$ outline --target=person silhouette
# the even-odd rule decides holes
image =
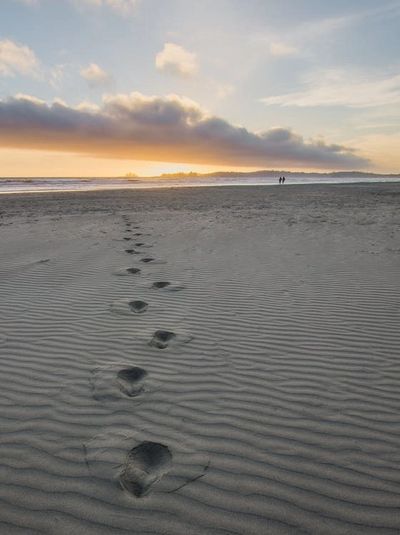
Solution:
[[[283,183],[282,182],[282,177],[279,177],[279,184]]]
[[[283,175],[282,180],[283,185],[285,182],[285,178]]]

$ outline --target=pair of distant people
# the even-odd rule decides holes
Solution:
[[[284,175],[283,177],[279,177],[279,184],[284,184],[286,179],[285,179]]]

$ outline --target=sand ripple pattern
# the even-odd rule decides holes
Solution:
[[[395,534],[400,532],[400,346],[398,257],[369,255],[348,238],[356,228],[335,229],[335,240],[310,224],[280,227],[247,211],[245,217],[221,215],[220,211],[197,214],[188,221],[186,211],[176,211],[166,223],[165,212],[143,213],[139,225],[126,208],[126,217],[111,213],[93,222],[93,216],[78,216],[53,223],[43,252],[26,227],[19,228],[15,240],[33,240],[28,249],[10,256],[0,267],[0,394],[2,403],[0,449],[0,533],[225,535],[230,534]],[[120,241],[127,222],[153,244],[152,253],[161,262],[141,262],[138,254],[128,260]],[[149,342],[159,329],[177,334],[173,342],[162,349]],[[179,292],[153,287],[156,281],[179,281]],[[131,312],[130,301],[147,303],[145,313]],[[126,490],[125,474],[134,479],[137,496]],[[153,457],[152,477],[144,478],[149,451]],[[140,268],[136,275],[114,276],[130,266]],[[331,247],[329,256],[319,248]]]

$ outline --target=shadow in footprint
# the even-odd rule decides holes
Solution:
[[[121,268],[114,271],[113,274],[119,276],[124,276],[137,275],[141,273],[141,269],[136,267],[123,267],[125,268]]]
[[[129,305],[130,310],[135,313],[143,313],[147,310],[149,305],[145,302],[140,300],[133,300],[135,301],[130,301],[128,305]]]
[[[119,478],[122,487],[136,497],[142,497],[149,493],[151,487],[163,477],[170,469],[172,465],[172,455],[168,447],[160,443],[145,441],[130,450],[126,458],[124,466]]]
[[[166,289],[170,292],[177,292],[185,289],[185,286],[179,283],[173,283],[166,281],[157,281],[150,285],[152,289]]]
[[[170,286],[171,283],[166,281],[158,281],[160,282],[155,282],[152,284],[152,288],[159,289],[165,288],[169,286]]]
[[[170,341],[174,339],[176,337],[175,333],[171,331],[161,330],[157,330],[154,334],[152,338],[149,343],[150,346],[155,347],[159,349],[164,349],[168,347]]]
[[[92,391],[93,398],[101,403],[126,403],[128,399],[132,403],[140,399],[154,390],[154,380],[150,380],[149,375],[145,369],[130,363],[122,362],[114,362],[97,367],[93,369],[89,380]]]
[[[133,249],[126,249],[125,252],[129,254],[140,254],[140,252]]]
[[[149,304],[143,300],[139,299],[128,298],[124,298],[113,301],[110,305],[111,312],[121,315],[129,316],[135,315],[139,315],[145,313],[149,307]]]
[[[144,381],[148,373],[143,369],[139,367],[134,366],[119,370],[117,374],[117,381],[119,388],[121,392],[129,397],[134,397],[139,395],[143,391],[144,387]]]
[[[128,237],[124,237],[123,240],[128,241],[132,240],[132,238]]]
[[[140,261],[145,263],[149,263],[154,262],[155,259],[150,257],[144,257],[146,258],[142,258]]]
[[[141,269],[133,267],[129,267],[131,268],[127,268],[126,271],[127,272],[131,274],[137,274],[141,272]]]

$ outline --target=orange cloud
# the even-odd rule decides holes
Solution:
[[[105,98],[101,107],[89,106],[71,107],[60,101],[49,105],[35,98],[22,95],[0,102],[0,147],[8,147],[68,152],[103,158],[243,166],[278,166],[286,165],[311,168],[336,168],[365,166],[368,162],[355,154],[353,150],[345,146],[328,144],[320,141],[306,141],[300,136],[287,129],[274,128],[258,134],[234,125],[221,118],[207,114],[198,104],[188,99],[173,95],[166,97],[146,96],[136,92],[125,95],[110,95]]]

